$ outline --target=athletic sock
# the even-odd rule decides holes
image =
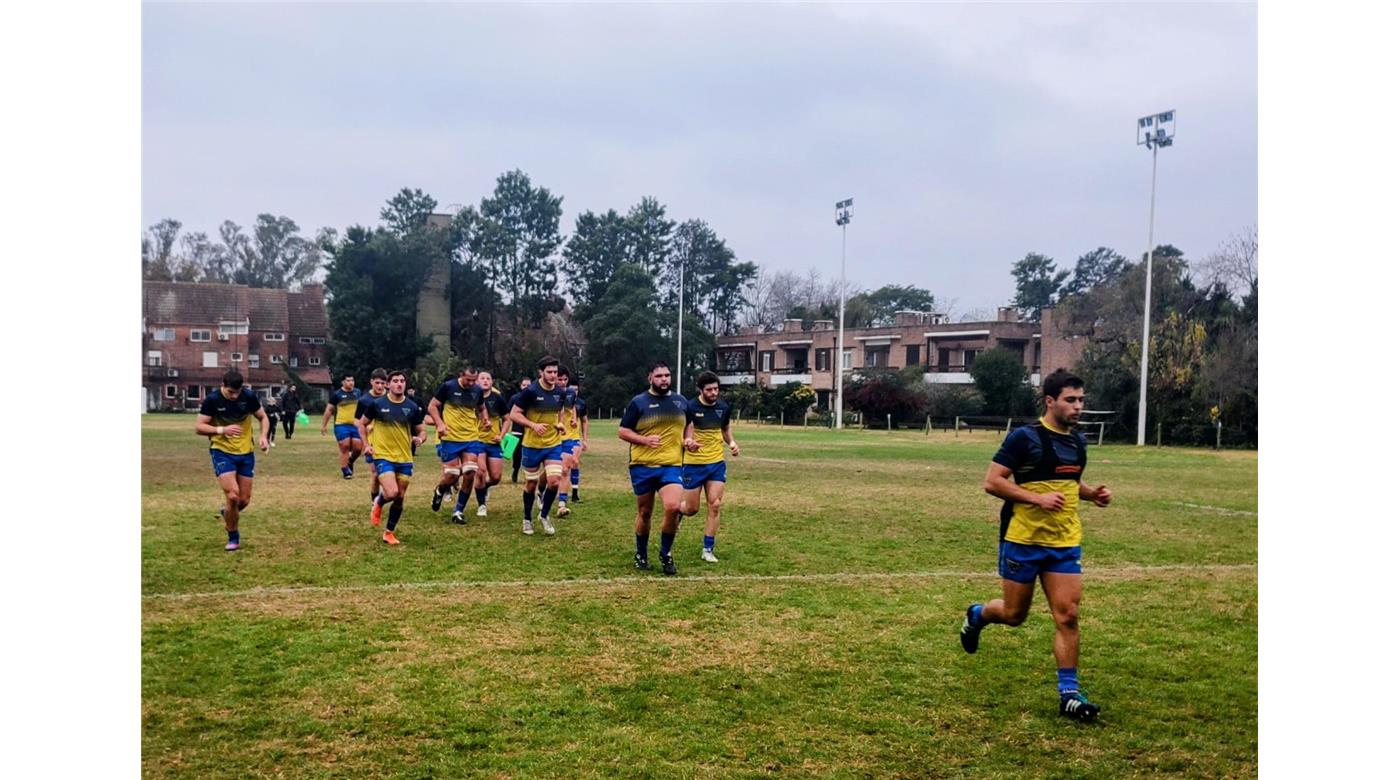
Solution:
[[[240,540],[240,536],[238,530],[228,531],[227,534],[229,542],[237,544]]]
[[[557,494],[557,488],[553,487],[549,487],[545,491],[541,506],[541,517],[547,519]]]
[[[661,534],[660,555],[664,557],[669,555],[676,536],[676,533],[667,533],[663,531]]]
[[[466,492],[459,492],[455,504],[455,512],[460,513],[464,511],[471,495]]]
[[[1061,668],[1057,670],[1059,694],[1063,697],[1077,693],[1079,689],[1079,683],[1077,677],[1077,667]]]
[[[480,506],[485,506],[487,502],[489,489],[490,488],[485,487],[475,489],[477,501]]]
[[[646,557],[647,555],[649,539],[649,534],[636,534],[635,537],[637,556]]]
[[[341,468],[343,476],[350,476],[352,473],[351,467],[347,466]]]
[[[563,490],[558,490],[558,502],[561,507],[566,506],[569,499],[567,491]]]
[[[704,550],[713,552],[715,537],[707,535],[703,537],[703,542]]]
[[[528,490],[523,492],[524,510],[524,519],[527,521],[533,521],[533,508],[536,496],[534,492]]]
[[[983,605],[977,604],[971,607],[970,625],[974,628],[980,628],[983,624],[982,615]]]
[[[352,452],[349,457],[348,464],[352,468],[356,460],[360,457],[359,453]]]
[[[570,481],[572,488],[576,491],[580,483],[580,470],[577,468],[573,468],[570,473]]]
[[[395,501],[390,504],[389,517],[386,526],[386,530],[391,532],[394,530],[403,510],[403,501]]]

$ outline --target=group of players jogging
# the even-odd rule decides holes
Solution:
[[[342,477],[352,479],[355,461],[362,453],[373,473],[371,525],[379,526],[383,506],[390,506],[382,538],[389,545],[400,544],[394,532],[401,517],[417,446],[425,442],[425,417],[436,426],[442,471],[430,504],[435,512],[454,491],[458,494],[451,521],[462,524],[471,495],[477,496],[477,517],[486,517],[489,493],[502,479],[505,436],[517,436],[519,461],[524,472],[522,532],[533,536],[536,521],[547,536],[556,534],[552,519],[569,515],[568,498],[578,501],[579,458],[589,448],[587,405],[556,358],[544,357],[537,364],[538,375],[507,399],[488,372],[467,367],[439,387],[424,409],[413,397],[404,370],[372,372],[370,392],[361,394],[348,374],[326,407],[322,434],[334,418]],[[1107,507],[1113,495],[1103,484],[1092,488],[1081,481],[1088,457],[1085,438],[1074,429],[1084,405],[1084,383],[1062,369],[1044,380],[1045,414],[1037,423],[1014,430],[1003,440],[981,484],[986,492],[1003,500],[998,556],[1003,596],[967,608],[959,638],[966,653],[976,653],[982,630],[993,623],[1016,627],[1024,623],[1039,580],[1054,618],[1059,713],[1076,721],[1093,722],[1101,710],[1080,692],[1078,615],[1082,589],[1080,500]],[[648,389],[631,399],[620,420],[617,436],[629,445],[628,466],[636,502],[634,567],[647,571],[651,520],[658,495],[662,505],[659,557],[663,574],[677,574],[672,550],[682,517],[698,513],[702,491],[708,507],[701,558],[711,564],[726,481],[725,448],[735,457],[741,451],[731,432],[729,405],[719,397],[720,379],[709,370],[698,375],[694,400],[672,392],[670,366],[659,361],[648,370]],[[260,425],[260,449],[268,451],[267,420],[259,400],[234,369],[202,403],[195,432],[209,438],[212,466],[226,501],[220,512],[229,538],[225,550],[239,550],[238,516],[251,502],[254,468],[252,421]]]

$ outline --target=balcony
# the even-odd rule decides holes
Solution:
[[[806,384],[811,384],[812,378],[809,368],[803,367],[797,367],[789,366],[785,367],[775,368],[770,372],[771,376],[770,381],[773,385],[782,384],[788,382],[798,382]]]

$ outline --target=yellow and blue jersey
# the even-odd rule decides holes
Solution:
[[[236,398],[231,400],[224,396],[221,389],[214,390],[202,402],[199,414],[211,418],[211,424],[218,426],[241,425],[242,433],[237,438],[226,434],[210,436],[210,448],[234,455],[248,454],[253,452],[253,428],[255,411],[261,407],[261,403],[255,393],[245,385],[240,391]]]
[[[453,378],[443,383],[433,397],[440,402],[442,419],[448,430],[448,435],[444,436],[442,431],[438,431],[439,441],[458,442],[470,442],[479,440],[480,426],[478,411],[483,396],[481,388],[474,384],[462,386],[460,378]]]
[[[566,428],[564,435],[565,440],[577,440],[581,439],[582,421],[587,418],[587,407],[586,402],[576,390],[570,389],[566,394],[565,424]],[[570,408],[574,410],[575,414],[569,413]]]
[[[1056,430],[1042,419],[1039,423],[1016,429],[1009,434],[992,460],[1011,470],[1015,484],[1037,494],[1057,492],[1064,496],[1064,507],[1053,512],[1029,503],[1006,501],[1001,512],[1001,539],[1015,543],[1047,547],[1072,547],[1081,545],[1082,528],[1077,509],[1079,501],[1079,486],[1087,459],[1087,445],[1082,433]]]
[[[335,412],[333,421],[335,425],[353,425],[357,417],[358,405],[364,394],[357,388],[348,391],[338,388],[330,394],[329,404],[335,408]]]
[[[683,435],[686,422],[688,402],[684,397],[673,393],[663,396],[655,395],[649,390],[634,397],[625,409],[620,422],[620,427],[629,429],[643,436],[661,436],[661,443],[656,449],[632,443],[629,448],[629,465],[646,466],[678,466],[683,464]]]
[[[394,401],[386,394],[366,402],[363,413],[366,420],[374,423],[373,428],[369,433],[371,447],[376,461],[382,460],[398,463],[413,463],[411,440],[415,429],[421,419],[421,409],[417,403],[406,397],[399,401]]]
[[[492,428],[492,434],[483,434],[482,440],[491,444],[495,438],[499,436],[504,426],[504,419],[510,412],[511,404],[499,390],[493,387],[483,400]]]
[[[724,460],[724,438],[723,431],[730,426],[730,407],[726,401],[719,399],[712,405],[706,404],[698,397],[689,402],[687,412],[687,422],[693,425],[693,437],[700,446],[698,451],[685,453],[685,463],[700,465],[716,463]]]
[[[547,449],[555,447],[561,443],[562,437],[555,425],[558,421],[560,410],[564,407],[565,390],[557,385],[547,390],[536,381],[516,396],[516,403],[530,422],[548,425],[548,431],[543,435],[539,435],[531,427],[525,429],[521,445],[533,449]]]
[[[357,420],[365,416],[365,410],[368,404],[379,398],[387,396],[387,390],[383,393],[376,395],[372,389],[368,392],[361,394],[359,403],[356,408],[355,415],[355,419]]]

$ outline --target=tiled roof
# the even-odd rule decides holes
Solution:
[[[150,324],[169,325],[212,325],[224,320],[240,322],[247,318],[250,331],[267,331],[314,335],[326,334],[327,327],[322,286],[308,284],[303,292],[295,293],[277,289],[251,288],[241,285],[145,281],[143,285],[143,313]]]
[[[290,332],[300,334],[321,334],[327,332],[328,326],[325,309],[323,288],[319,285],[306,285],[301,292],[288,292],[286,306]]]

